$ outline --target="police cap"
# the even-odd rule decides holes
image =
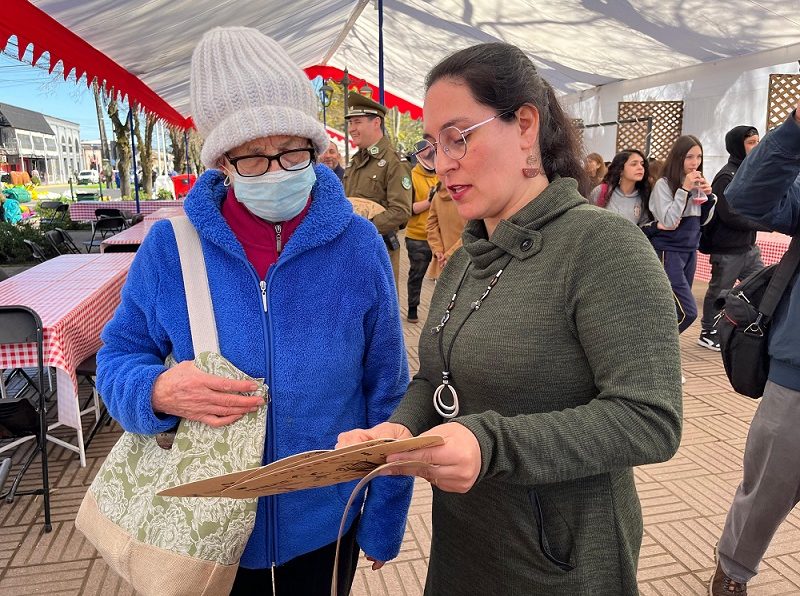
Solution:
[[[383,118],[386,116],[387,108],[379,103],[367,97],[355,92],[351,91],[348,95],[349,110],[346,119],[359,116],[377,116]]]

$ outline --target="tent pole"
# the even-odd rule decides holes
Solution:
[[[347,115],[349,110],[348,99],[350,81],[347,68],[345,68],[341,82],[342,84],[344,99],[343,103],[344,115],[344,135],[345,157],[345,163],[349,164],[350,159],[349,152],[349,137]]]
[[[136,214],[140,213],[139,183],[136,158],[136,150],[133,115],[133,106],[132,103],[129,107],[128,119],[131,137],[132,153],[132,159],[134,178],[134,187],[136,210]]]
[[[384,53],[383,30],[383,0],[378,0],[378,17],[379,39],[379,59],[378,63],[379,75],[379,103],[385,106],[384,87]]]
[[[157,149],[158,175],[162,175],[162,159],[163,149],[162,145],[161,124],[158,120],[155,125],[155,132],[157,145]]]
[[[190,173],[189,152],[189,140],[188,131],[184,130],[185,157],[186,163],[185,172],[187,176],[187,185],[189,181],[188,177]]]

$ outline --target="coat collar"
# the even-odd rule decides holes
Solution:
[[[525,260],[539,253],[543,244],[540,230],[549,223],[571,209],[587,202],[577,191],[577,182],[570,178],[556,178],[546,187],[544,191],[509,219],[500,221],[491,237],[487,239],[487,233],[483,221],[471,220],[466,224],[462,237],[464,247],[472,263],[472,275],[483,278],[496,273],[496,269],[510,256],[519,260]]]
[[[377,160],[383,159],[388,151],[391,150],[391,145],[387,137],[384,135],[375,143],[369,147],[358,151],[351,160],[351,164],[357,168],[363,167],[365,165],[370,162],[370,158],[379,159]]]
[[[354,216],[351,204],[345,197],[341,183],[334,173],[326,166],[320,164],[313,166],[317,179],[311,191],[312,200],[308,213],[292,235],[281,256],[283,260],[331,241],[343,232]],[[220,207],[227,194],[227,187],[223,184],[224,176],[219,170],[208,170],[199,177],[186,199],[185,210],[188,217],[197,230],[200,237],[213,243],[230,252],[243,254],[243,249],[221,214]]]

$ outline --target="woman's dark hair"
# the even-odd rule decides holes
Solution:
[[[635,187],[646,202],[649,198],[651,190],[651,185],[649,177],[649,166],[648,161],[643,152],[637,149],[625,149],[614,156],[602,181],[609,186],[608,192],[611,193],[615,188],[619,186],[624,167],[632,154],[636,154],[642,158],[644,167],[644,176],[642,180],[635,183]]]
[[[689,151],[695,146],[699,146],[701,151],[701,157],[703,152],[703,148],[701,143],[698,138],[693,135],[683,135],[675,141],[665,161],[661,176],[666,179],[672,193],[675,193],[682,185],[686,175],[684,171],[684,161]],[[700,164],[697,170],[702,173],[702,158]]]
[[[476,101],[492,108],[508,122],[514,119],[516,110],[526,104],[536,107],[540,115],[540,126],[539,141],[543,169],[550,180],[556,175],[577,179],[581,194],[587,191],[588,181],[579,157],[581,153],[573,125],[562,109],[551,86],[541,78],[531,60],[516,46],[504,43],[487,43],[470,47],[454,53],[435,66],[427,75],[425,85],[427,91],[437,80],[449,78],[461,80],[465,83]]]

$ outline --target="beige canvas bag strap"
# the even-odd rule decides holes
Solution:
[[[178,216],[169,219],[173,227],[179,253],[188,311],[193,347],[195,356],[203,352],[210,352],[219,353],[217,330],[211,298],[205,261],[199,237],[195,228],[186,216]]]

